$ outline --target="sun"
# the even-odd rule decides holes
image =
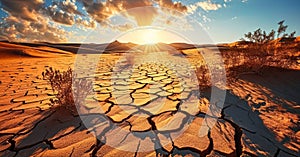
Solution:
[[[131,42],[142,45],[151,45],[156,44],[161,42],[162,43],[182,42],[186,42],[186,40],[176,34],[173,33],[165,30],[154,28],[142,27],[144,28],[140,28],[129,31],[120,36],[117,40],[123,42]]]
[[[160,42],[159,34],[157,30],[149,29],[145,30],[144,30],[140,32],[142,40],[144,44],[155,44],[159,42]]]

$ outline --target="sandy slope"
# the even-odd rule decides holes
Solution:
[[[72,53],[58,49],[49,47],[42,46],[36,47],[32,47],[14,44],[8,43],[0,42],[0,53],[1,59],[27,57],[45,57],[43,58],[56,57],[68,56],[72,55]]]
[[[267,133],[259,133],[263,136],[270,136],[270,134],[275,137],[276,141],[274,145],[278,145],[277,142],[284,146],[299,153],[300,143],[300,125],[299,121],[300,117],[300,99],[299,95],[300,87],[300,71],[292,70],[288,70],[273,68],[264,71],[262,76],[258,75],[244,75],[238,80],[232,84],[231,88],[233,93],[244,99],[248,102],[249,106],[253,112],[257,113],[259,118],[261,119],[263,123],[269,130]]]
[[[7,59],[2,59],[0,63],[0,152],[0,156],[140,156],[173,155],[212,156],[299,156],[299,98],[297,94],[300,93],[299,84],[299,71],[273,70],[266,71],[263,76],[251,75],[245,75],[228,86],[225,102],[223,108],[215,109],[223,112],[204,118],[209,112],[209,100],[210,91],[202,91],[206,97],[198,98],[193,94],[198,92],[194,81],[179,78],[175,73],[180,73],[184,76],[194,65],[188,66],[182,60],[181,56],[161,52],[150,55],[146,58],[153,61],[129,69],[126,63],[120,62],[121,69],[113,74],[113,69],[123,56],[112,54],[106,54],[101,56],[100,60],[95,60],[95,56],[81,56],[80,65],[87,65],[85,71],[92,70],[89,66],[95,62],[99,63],[96,73],[97,78],[93,87],[96,94],[86,98],[86,106],[81,110],[85,114],[80,117],[75,113],[61,107],[51,105],[49,99],[55,97],[48,83],[41,79],[41,74],[44,69],[50,66],[62,70],[72,67],[77,56],[64,56],[53,58],[45,58],[23,57],[19,60]],[[25,51],[29,47],[20,47],[12,45],[1,45],[8,47],[12,52],[6,49],[6,54],[14,54],[14,49]],[[199,64],[199,59],[192,54],[187,54],[188,60],[191,64]],[[52,48],[39,47],[40,50],[34,49],[34,54],[41,50],[56,51]],[[138,58],[134,62],[143,61],[143,58]],[[156,57],[161,58],[159,62],[155,62]],[[120,145],[113,145],[114,139]],[[216,122],[213,126],[209,123]],[[179,70],[174,72],[173,68]]]

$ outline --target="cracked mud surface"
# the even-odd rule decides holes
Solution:
[[[296,85],[300,83],[297,77],[290,77],[290,75],[299,76],[299,72],[295,71],[281,72],[276,72],[281,77],[246,76],[229,85],[224,105],[219,114],[205,118],[209,108],[209,91],[201,91],[202,97],[197,97],[198,90],[194,81],[177,76],[172,67],[177,66],[181,71],[176,72],[184,74],[189,67],[180,64],[158,63],[146,63],[139,66],[114,73],[112,68],[119,57],[119,55],[102,55],[102,61],[97,70],[93,89],[95,94],[90,96],[86,100],[86,104],[80,116],[66,109],[51,105],[49,99],[55,96],[47,82],[41,79],[41,73],[45,68],[50,66],[61,69],[66,69],[74,64],[74,57],[58,58],[9,60],[0,63],[1,70],[0,75],[0,125],[0,156],[153,156],[290,156],[299,156],[300,143],[299,120],[299,99],[298,94],[300,90]],[[285,88],[278,86],[271,86],[284,80]],[[197,64],[198,60],[189,59],[193,64]],[[214,126],[208,125],[212,120],[216,122]]]

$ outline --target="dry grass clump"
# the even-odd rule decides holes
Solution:
[[[263,75],[265,70],[271,67],[274,67],[286,69],[292,69],[297,67],[297,55],[299,51],[299,43],[294,42],[286,43],[282,43],[278,41],[274,41],[273,43],[267,43],[260,45],[265,48],[259,48],[252,44],[247,43],[246,45],[242,45],[238,47],[232,47],[225,49],[221,49],[222,54],[225,64],[226,70],[228,77],[232,78],[233,77],[237,77],[244,74],[252,74],[250,73],[256,74]]]
[[[206,89],[210,87],[211,87],[211,80],[210,73],[208,69],[205,65],[201,65],[201,66],[196,67],[196,71],[195,72],[197,77],[200,90]]]
[[[229,69],[229,74],[231,74],[231,76],[236,76],[241,74],[250,73],[255,73],[260,74],[262,70],[263,69],[268,66],[268,62],[266,62],[266,58],[268,57],[261,53],[262,54],[252,54],[246,53],[248,54],[243,54],[240,56],[231,56],[234,58],[229,58],[229,60],[232,60],[232,64],[233,64]]]
[[[284,25],[285,20],[281,20],[283,21],[278,22],[278,27],[277,31],[273,30],[273,29],[268,33],[264,31],[259,28],[253,32],[248,32],[242,40],[242,41],[237,43],[234,47],[230,47],[230,48],[222,51],[222,54],[225,61],[225,65],[229,76],[238,76],[244,74],[252,73],[263,74],[263,70],[270,67],[275,67],[287,69],[297,67],[297,61],[300,43],[296,41],[294,36],[296,32],[286,33],[287,25]]]
[[[42,73],[43,79],[48,81],[51,85],[53,92],[55,93],[56,99],[51,99],[51,101],[54,105],[56,104],[60,106],[60,107],[64,107],[72,111],[76,111],[76,105],[82,105],[82,103],[87,96],[91,93],[92,87],[92,82],[84,78],[76,78],[73,74],[73,70],[69,67],[67,71],[63,71],[55,70],[51,67],[50,68],[45,70],[46,71]],[[73,86],[72,88],[72,84],[73,82]]]

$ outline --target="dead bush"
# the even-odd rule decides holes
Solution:
[[[56,99],[51,99],[51,102],[55,105],[59,105],[60,107],[64,107],[72,111],[76,111],[76,105],[82,105],[82,104],[86,97],[90,94],[92,87],[92,82],[88,80],[85,78],[75,78],[77,77],[73,75],[73,70],[69,67],[67,71],[63,71],[55,70],[51,67],[47,69],[42,73],[43,79],[48,81],[49,82],[56,97]]]
[[[196,67],[196,74],[198,81],[199,87],[201,90],[211,87],[211,80],[210,73],[208,69],[205,65],[201,65],[201,66]]]

